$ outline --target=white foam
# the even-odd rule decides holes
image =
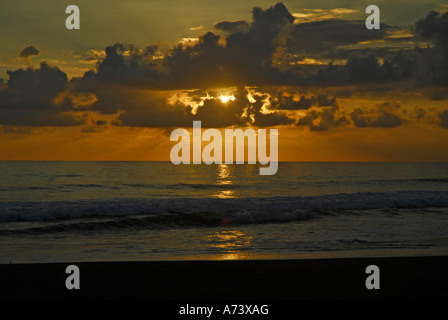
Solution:
[[[225,199],[203,198],[162,198],[99,200],[46,202],[0,202],[0,221],[4,222],[13,221],[38,221],[64,219],[94,216],[125,216],[143,214],[198,214],[231,214],[233,218],[243,222],[247,222],[273,219],[278,220],[288,220],[307,219],[312,211],[319,210],[361,210],[387,208],[414,208],[437,207],[448,207],[448,192],[436,191],[398,191],[392,192],[340,194],[317,196],[287,197],[258,197]]]

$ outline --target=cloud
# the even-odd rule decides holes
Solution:
[[[365,109],[357,108],[350,113],[350,117],[356,127],[363,127],[386,128],[393,128],[401,125],[406,121],[399,116],[397,111],[401,106],[397,104],[392,104],[388,102],[376,106],[376,108],[370,109]]]
[[[109,124],[108,121],[94,118],[90,115],[86,115],[83,120],[83,126],[82,124],[81,132],[86,133],[95,133],[102,132],[109,128]]]
[[[417,36],[424,40],[430,41],[435,45],[432,48],[420,49],[417,63],[419,70],[418,76],[421,82],[428,84],[444,85],[444,86],[448,85],[448,11],[443,14],[432,10],[426,17],[416,22],[414,30]]]
[[[419,107],[415,107],[415,111],[417,119],[419,120],[425,118],[426,114],[427,114],[427,110],[423,108]]]
[[[334,127],[337,127],[343,125],[348,124],[348,121],[344,114],[340,111],[338,107],[330,107],[318,108],[314,107],[306,111],[304,115],[299,118],[296,124],[298,126],[308,126],[311,131],[326,131]]]
[[[304,9],[300,12],[294,13],[292,14],[295,18],[294,24],[298,24],[308,22],[312,22],[325,20],[329,20],[340,19],[345,15],[349,15],[357,12],[357,10],[350,9],[344,8],[337,8],[329,10],[321,9]]]
[[[56,67],[52,67],[43,61],[38,68],[19,69],[14,71],[7,71],[9,78],[6,88],[0,89],[0,124],[5,125],[30,126],[61,126],[76,125],[80,124],[80,120],[76,118],[73,114],[68,113],[72,109],[69,107],[63,108],[55,105],[54,100],[57,95],[68,89],[68,80],[66,74]]]
[[[40,50],[38,50],[35,46],[31,45],[22,49],[19,55],[21,57],[25,58],[39,55],[40,54]]]
[[[448,11],[443,14],[439,12],[431,11],[425,18],[421,19],[415,23],[415,33],[425,39],[431,39],[434,41],[435,45],[443,49],[448,54],[448,36],[447,32],[448,26]]]
[[[369,42],[382,41],[386,43],[397,41],[394,35],[409,32],[399,27],[393,27],[383,23],[381,30],[366,30],[364,20],[346,20],[330,19],[294,24],[295,18],[281,2],[264,10],[257,7],[252,10],[252,19],[251,24],[241,20],[233,21],[222,21],[215,24],[215,30],[225,31],[224,35],[208,32],[191,41],[179,43],[166,52],[160,52],[157,46],[149,46],[142,50],[130,44],[117,43],[106,48],[104,58],[100,60],[96,69],[86,73],[83,80],[85,87],[93,87],[101,83],[116,84],[158,90],[185,89],[214,87],[279,85],[293,86],[304,85],[324,86],[399,81],[414,78],[426,83],[424,78],[428,73],[426,63],[416,63],[431,56],[429,49],[398,48],[386,45],[368,47]],[[327,64],[330,58],[341,59],[347,63]],[[345,14],[350,13],[342,8],[332,10],[332,14]],[[429,39],[433,39],[435,31],[421,33]],[[418,30],[422,30],[429,22],[419,24]],[[325,58],[327,62],[322,62],[315,57]]]
[[[202,25],[194,27],[190,27],[189,30],[191,31],[203,30],[205,27]]]
[[[304,110],[309,109],[314,106],[317,107],[337,107],[336,99],[325,94],[321,94],[317,95],[313,94],[304,94],[294,90],[282,90],[277,93],[277,102],[275,108],[283,110]]]
[[[349,74],[354,80],[366,82],[375,81],[385,81],[392,80],[391,75],[391,70],[388,69],[386,64],[381,65],[377,58],[373,55],[366,55],[368,56],[355,57],[351,58],[347,63],[347,70]]]
[[[439,113],[438,115],[440,119],[440,121],[439,126],[443,128],[448,129],[448,109],[443,110],[445,111]]]
[[[292,36],[288,40],[288,48],[293,52],[303,55],[312,55],[316,57],[331,57],[332,53],[341,47],[367,41],[381,40],[386,38],[392,28],[388,25],[382,23],[381,29],[368,31],[366,29],[364,20],[356,20],[328,19],[327,20],[319,21],[306,22],[295,25],[292,32]]]
[[[82,62],[86,64],[95,64],[104,59],[106,55],[104,50],[93,49],[89,49],[81,58],[81,62]]]
[[[363,20],[338,20],[333,17],[351,14],[351,10],[339,9],[320,14],[316,10],[308,22],[298,21],[281,2],[266,9],[253,8],[251,22],[241,20],[216,22],[213,30],[200,35],[192,41],[178,43],[168,50],[162,51],[156,44],[140,48],[131,44],[115,43],[102,50],[92,49],[85,53],[81,60],[92,69],[80,77],[69,80],[63,71],[44,62],[37,68],[30,67],[8,72],[9,80],[0,89],[0,124],[19,125],[84,125],[83,131],[101,130],[109,125],[145,127],[167,127],[191,126],[193,120],[202,120],[204,127],[220,127],[249,124],[256,126],[291,125],[307,126],[316,132],[351,123],[358,127],[390,128],[403,124],[405,120],[393,104],[378,106],[372,109],[357,108],[347,116],[338,106],[336,97],[350,97],[351,91],[342,86],[353,85],[359,91],[372,89],[373,85],[388,82],[391,91],[396,81],[411,81],[440,84],[448,72],[447,61],[436,57],[447,57],[448,46],[445,33],[446,15],[431,13],[416,24],[415,31],[418,36],[434,43],[434,47],[392,49],[389,45],[391,36],[403,29],[383,24],[381,29],[367,31]],[[224,103],[219,99],[223,89],[229,90],[228,95],[233,94],[235,99]],[[22,50],[24,57],[30,57],[39,52],[33,45]],[[83,113],[94,112],[109,119],[86,117]],[[327,90],[303,91],[310,87],[332,89],[333,95]],[[325,59],[338,56],[343,62],[330,63]],[[368,46],[375,41],[384,41],[385,46]],[[329,12],[333,18],[324,17]]]
[[[269,93],[258,92],[249,99],[249,90],[244,87],[252,83],[274,82],[282,77],[281,72],[275,72],[272,64],[281,47],[285,45],[286,35],[294,19],[283,4],[278,4],[265,10],[253,8],[253,21],[250,25],[241,22],[229,23],[217,23],[217,28],[228,30],[248,26],[244,32],[234,32],[224,38],[211,32],[202,35],[194,43],[177,45],[165,53],[161,53],[156,46],[150,46],[143,50],[131,45],[117,43],[106,48],[104,58],[99,61],[96,70],[89,71],[81,78],[71,80],[71,89],[73,93],[85,95],[91,93],[97,100],[90,105],[90,110],[106,114],[117,114],[113,124],[127,126],[169,127],[176,126],[190,126],[194,119],[203,120],[203,126],[218,127],[249,124],[264,126],[290,124],[295,121],[285,114],[274,110],[267,112],[266,104],[270,97]],[[225,88],[231,86],[240,87],[230,93],[235,95],[235,101],[230,101],[225,104],[218,98],[218,92],[215,88]],[[71,96],[65,95],[63,100],[70,102]]]
[[[31,68],[23,69],[19,69],[15,71],[7,71],[9,78],[7,86],[12,89],[24,94],[46,94],[50,92],[58,92],[66,89],[68,79],[66,74],[58,68],[50,66],[46,62],[42,62],[38,69]]]
[[[242,20],[237,20],[235,21],[223,21],[217,22],[214,26],[215,29],[223,31],[228,33],[243,32],[247,31],[249,29],[249,25],[246,21]]]
[[[177,127],[190,127],[193,120],[201,120],[203,127],[221,128],[231,126],[242,126],[251,125],[263,127],[268,126],[292,124],[295,120],[284,114],[269,109],[270,103],[270,94],[259,92],[252,88],[235,88],[231,92],[235,100],[228,100],[225,104],[221,99],[222,92],[214,90],[201,90],[166,92],[156,92],[141,94],[133,93],[132,103],[128,100],[125,112],[120,113],[115,122],[116,125],[143,127],[160,127],[164,128]],[[115,99],[123,97],[120,93]],[[151,108],[141,107],[149,104]],[[124,104],[127,99],[123,99]]]
[[[415,66],[416,60],[415,54],[411,52],[405,51],[392,54],[386,54],[382,61],[374,54],[356,54],[349,57],[346,65],[336,65],[330,64],[320,67],[315,75],[310,76],[311,83],[317,86],[342,85],[356,84],[360,86],[371,83],[385,83],[405,80],[416,79],[417,70]]]
[[[223,22],[216,24],[217,28],[228,30],[240,28],[244,25],[249,26],[244,32],[232,32],[224,38],[210,31],[200,36],[197,41],[188,45],[179,44],[175,46],[161,57],[156,46],[151,46],[143,50],[131,45],[118,43],[107,47],[105,51],[106,56],[98,65],[97,70],[93,70],[85,74],[84,79],[91,82],[105,82],[138,86],[150,89],[186,89],[202,87],[222,87],[234,85],[248,85],[279,80],[273,65],[281,55],[291,28],[294,18],[281,2],[265,10],[257,7],[252,10],[252,23],[234,22]]]

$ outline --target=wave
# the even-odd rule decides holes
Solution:
[[[448,183],[448,178],[422,178],[418,179],[415,179],[416,181],[431,182]]]
[[[329,195],[286,197],[258,197],[225,199],[209,198],[161,198],[68,201],[18,202],[0,202],[0,222],[43,221],[63,220],[88,217],[126,217],[138,215],[144,215],[147,220],[176,221],[176,219],[198,221],[198,223],[217,222],[227,218],[229,222],[237,221],[243,223],[305,219],[309,218],[310,214],[321,211],[333,213],[339,210],[362,210],[392,208],[409,208],[448,207],[448,191],[397,191],[393,192],[376,192],[346,193]]]

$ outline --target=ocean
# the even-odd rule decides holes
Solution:
[[[448,163],[382,163],[280,162],[278,172],[272,176],[259,176],[259,165],[174,165],[170,162],[56,161],[0,161],[0,264],[19,263],[112,261],[268,259],[440,255],[448,255]]]

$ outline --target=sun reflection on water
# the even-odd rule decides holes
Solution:
[[[214,258],[214,260],[226,260],[247,259],[251,256],[243,251],[251,246],[252,236],[242,231],[238,230],[225,230],[216,232],[208,236],[208,240],[213,251],[218,251],[218,254]]]
[[[234,183],[232,177],[233,179],[232,170],[234,169],[226,164],[219,164],[217,172],[216,185],[219,186],[233,185]],[[227,198],[235,198],[235,194],[234,190],[226,189],[228,190],[224,189],[223,190],[219,190],[215,192],[212,196],[216,198],[226,199]]]

